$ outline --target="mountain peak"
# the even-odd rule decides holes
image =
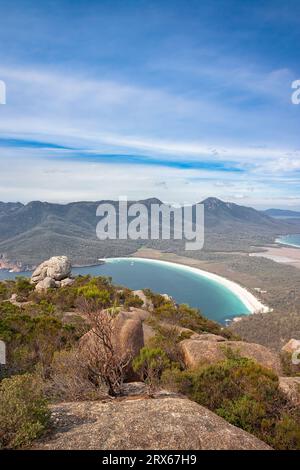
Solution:
[[[219,207],[223,207],[227,206],[227,203],[215,197],[209,197],[207,198],[201,202],[207,208],[211,209]]]

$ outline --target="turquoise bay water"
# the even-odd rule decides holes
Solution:
[[[132,289],[138,289],[149,288],[156,292],[169,294],[179,303],[187,303],[191,306],[199,309],[208,318],[224,323],[226,319],[249,314],[249,311],[239,298],[227,288],[212,280],[208,279],[177,264],[159,263],[142,260],[133,260],[124,258],[112,260],[102,265],[90,267],[74,268],[72,273],[81,275],[88,274],[93,275],[110,276],[115,284],[126,286]],[[0,271],[0,279],[9,278],[14,278],[17,274]],[[28,272],[21,274],[30,275]]]
[[[287,245],[292,246],[299,247],[300,249],[300,234],[297,234],[293,235],[288,235],[279,237],[276,241],[276,242]]]
[[[99,266],[74,269],[74,273],[111,276],[114,283],[127,286],[132,289],[138,289],[149,288],[155,292],[170,294],[178,303],[188,303],[191,307],[199,308],[202,313],[209,318],[219,322],[224,323],[226,319],[231,319],[236,316],[249,314],[249,311],[239,298],[228,289],[216,282],[188,270],[184,267],[177,264],[169,264],[159,263],[142,260],[133,260],[124,258],[111,261]]]

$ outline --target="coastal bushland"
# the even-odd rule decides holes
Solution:
[[[279,450],[300,449],[300,417],[299,408],[292,406],[279,388],[278,378],[273,372],[250,360],[228,350],[226,359],[213,365],[204,365],[191,371],[177,369],[165,370],[162,376],[162,383],[167,387],[185,395],[199,404],[208,408],[234,425],[241,428],[266,442],[271,446]]]
[[[119,359],[111,340],[110,319],[106,331],[101,318],[115,319],[120,311],[131,313],[131,309],[143,309],[143,301],[129,289],[113,285],[110,278],[85,276],[78,276],[71,286],[37,292],[25,278],[0,283],[0,339],[7,343],[7,365],[2,367],[0,373],[0,444],[2,448],[26,448],[49,427],[49,404],[64,401],[100,400],[109,396],[121,396],[127,363],[124,356]],[[300,449],[300,421],[299,412],[282,393],[278,386],[278,376],[250,360],[228,351],[225,359],[213,365],[203,364],[194,370],[186,370],[179,343],[195,334],[210,333],[232,340],[239,339],[234,333],[203,316],[198,310],[185,305],[178,305],[170,298],[145,290],[144,294],[153,306],[145,321],[153,333],[146,347],[142,348],[135,357],[128,357],[138,378],[146,383],[150,397],[163,387],[180,393],[215,412],[231,423],[255,435],[277,449]],[[82,340],[92,328],[97,330],[100,350],[105,342],[106,354],[88,355]]]

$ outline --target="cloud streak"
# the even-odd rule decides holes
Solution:
[[[249,204],[263,205],[271,191],[282,205],[298,201],[300,161],[299,122],[300,107],[291,105],[291,82],[297,78],[293,56],[286,51],[300,36],[294,19],[285,8],[281,22],[276,5],[245,2],[241,5],[231,1],[218,2],[218,7],[194,2],[152,2],[146,13],[134,0],[125,8],[122,2],[114,0],[114,9],[108,1],[92,6],[78,0],[75,5],[65,0],[60,1],[61,15],[56,18],[46,1],[41,6],[29,1],[27,10],[21,8],[4,10],[6,21],[0,32],[0,41],[7,46],[0,53],[0,78],[7,83],[7,104],[0,107],[0,199],[26,199],[30,197],[67,200],[97,198],[97,184],[111,196],[121,191],[135,194],[139,198],[150,195],[172,200],[200,200],[198,194],[249,200]],[[102,173],[117,183],[108,185]],[[22,165],[28,181],[22,180]]]

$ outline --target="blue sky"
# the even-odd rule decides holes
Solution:
[[[7,84],[7,104],[0,107],[0,199],[5,201],[38,199],[65,202],[73,200],[104,199],[127,195],[130,199],[156,196],[165,201],[194,202],[210,195],[259,208],[278,207],[300,208],[300,107],[291,103],[291,83],[300,78],[300,1],[259,0],[163,1],[138,0],[0,1],[0,79]]]

